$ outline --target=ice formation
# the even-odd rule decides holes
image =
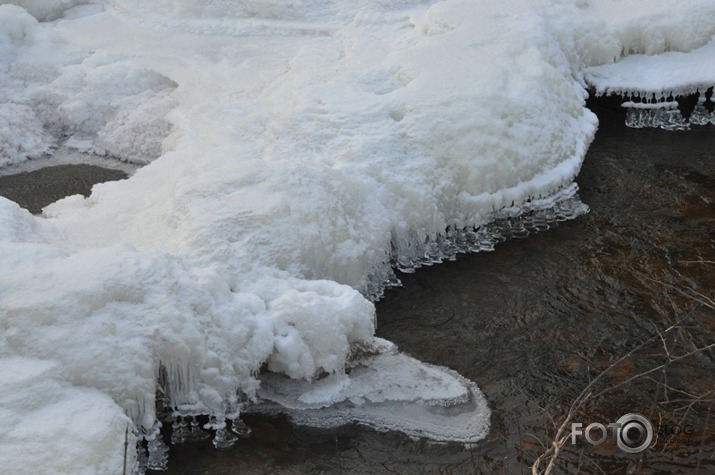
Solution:
[[[643,48],[644,52],[626,57],[617,63],[598,65],[586,69],[584,75],[586,81],[595,91],[596,95],[618,95],[624,98],[623,107],[627,110],[626,125],[636,128],[651,127],[659,127],[668,130],[687,130],[691,123],[695,125],[715,124],[715,113],[712,102],[712,90],[715,85],[715,36],[712,36],[708,43],[690,51],[671,50],[678,42],[664,32],[655,36],[655,45]],[[679,108],[678,100],[691,95],[698,95],[698,103],[689,117],[683,117]],[[695,15],[715,14],[715,9],[711,6],[703,6],[702,10]],[[682,36],[681,32],[671,32],[671,36]],[[710,35],[715,35],[711,30],[705,29]]]
[[[39,217],[0,197],[0,393],[0,463],[11,473],[34,473],[38,465],[27,462],[39,442],[43,446],[42,462],[50,473],[123,473],[123,466],[163,467],[167,452],[158,436],[157,399],[174,410],[175,443],[204,436],[195,416],[208,416],[216,447],[228,447],[242,430],[240,412],[282,403],[296,419],[316,425],[353,419],[442,440],[475,441],[487,432],[488,410],[476,386],[446,369],[419,364],[375,338],[374,298],[395,281],[394,267],[407,272],[463,252],[488,249],[504,237],[523,236],[584,212],[573,183],[596,127],[596,117],[583,106],[588,82],[594,83],[600,65],[625,63],[634,53],[657,54],[668,64],[676,53],[706,48],[715,31],[715,6],[707,1],[433,0],[370,1],[162,0],[157,2],[42,0],[0,2],[0,172],[29,163],[51,163],[56,154],[86,153],[89,161],[116,160],[142,166],[128,180],[97,185],[88,199],[75,195],[48,206]],[[704,65],[692,86],[713,84],[715,77]],[[663,91],[685,86],[663,76],[652,80]],[[431,375],[393,385],[392,373]],[[614,77],[603,74],[603,90],[620,88]],[[371,399],[380,389],[394,394],[393,402]],[[394,401],[410,405],[389,420]],[[464,410],[463,427],[453,422],[457,412]],[[323,408],[303,407],[294,401],[312,402]],[[51,440],[41,431],[52,421]]]
[[[453,372],[422,363],[396,351],[396,347],[385,341],[378,341],[381,352],[348,364],[349,374],[334,374],[311,384],[277,375],[266,375],[258,394],[263,402],[247,409],[251,412],[288,413],[297,423],[326,429],[355,421],[379,430],[398,430],[414,437],[426,437],[434,441],[455,442],[470,444],[480,440],[487,434],[489,411],[484,397],[475,384]]]

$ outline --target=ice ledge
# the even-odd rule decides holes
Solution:
[[[484,438],[488,434],[490,413],[484,396],[475,384],[449,369],[424,363],[399,352],[392,343],[376,338],[376,342],[381,344],[381,353],[361,358],[355,362],[346,374],[329,376],[313,383],[302,380],[292,380],[279,375],[263,375],[258,395],[263,402],[246,408],[245,413],[288,414],[296,424],[320,428],[330,428],[352,423],[359,423],[381,431],[395,430],[413,437],[423,437],[433,441],[472,444]]]
[[[457,225],[450,225],[444,232],[434,236],[419,236],[416,232],[407,238],[393,244],[392,253],[383,265],[374,270],[367,278],[367,284],[358,290],[370,300],[377,301],[382,298],[386,289],[402,285],[394,270],[404,273],[412,273],[421,267],[455,260],[457,255],[494,250],[497,244],[509,239],[522,238],[555,227],[558,223],[576,218],[589,212],[588,206],[580,201],[577,184],[573,182],[549,195],[530,199],[519,205],[508,206],[488,214],[481,225],[461,227]]]
[[[634,128],[659,128],[671,131],[689,130],[690,125],[700,125],[715,124],[715,107],[712,90],[715,83],[715,38],[706,45],[687,53],[679,52],[668,52],[656,55],[631,55],[616,63],[587,68],[583,75],[588,85],[594,89],[596,96],[607,95],[619,95],[625,99],[621,106],[626,110],[626,126]],[[679,101],[683,97],[697,95],[697,103],[689,116],[683,115]]]
[[[616,63],[587,68],[584,72],[584,79],[589,86],[594,88],[597,96],[615,94],[627,97],[653,98],[657,100],[700,93],[715,85],[715,38],[705,45],[687,53],[673,51],[655,55],[646,55],[640,54],[628,56]]]

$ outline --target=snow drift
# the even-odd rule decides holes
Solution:
[[[333,386],[328,401],[363,405],[364,382],[380,387],[377,367],[393,373],[418,363],[387,355],[385,345],[375,338],[374,299],[394,280],[393,265],[407,271],[458,252],[491,247],[489,225],[495,218],[535,226],[584,213],[572,185],[596,128],[596,117],[584,107],[586,68],[616,61],[626,54],[690,50],[705,45],[715,31],[711,2],[525,1],[347,1],[158,1],[117,0],[88,2],[46,1],[0,5],[0,166],[20,166],[67,149],[142,165],[130,179],[96,186],[88,199],[76,195],[54,203],[36,217],[0,197],[0,363],[2,424],[17,429],[39,417],[62,422],[86,407],[103,415],[76,419],[94,434],[80,441],[75,465],[45,460],[52,473],[120,472],[126,427],[131,446],[139,436],[148,439],[150,464],[161,463],[155,410],[157,390],[178,415],[210,414],[213,428],[225,439],[225,422],[262,398],[289,405],[281,390],[316,392],[310,381]],[[475,442],[487,432],[488,410],[477,388],[443,369],[428,368],[435,385],[400,386],[413,404],[449,405],[459,393],[475,416],[465,429],[420,432],[436,439]],[[17,474],[29,469],[23,454],[41,435],[14,429],[0,433],[3,466]],[[366,353],[359,393],[350,392],[346,364],[354,364]],[[375,402],[376,408],[347,408],[354,419],[373,420],[386,410]],[[22,394],[51,390],[51,398],[22,403]],[[308,382],[282,384],[277,374]],[[62,452],[66,438],[46,450]],[[452,390],[434,394],[435,386],[446,384]],[[25,367],[36,376],[15,377]]]

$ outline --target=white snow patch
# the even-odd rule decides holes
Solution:
[[[574,195],[574,180],[596,128],[596,117],[585,108],[584,68],[616,61],[626,54],[693,50],[706,44],[715,32],[713,2],[590,2],[506,0],[382,1],[323,0],[316,2],[253,0],[158,1],[114,0],[65,10],[78,2],[23,2],[29,10],[0,4],[0,168],[68,149],[145,166],[127,180],[95,186],[90,197],[73,196],[53,204],[38,218],[0,197],[0,357],[7,365],[38,358],[61,369],[45,377],[64,388],[43,414],[54,421],[77,416],[76,430],[98,431],[85,447],[96,459],[77,458],[75,472],[116,462],[124,427],[117,406],[129,416],[135,429],[153,437],[157,379],[162,378],[170,405],[223,418],[258,398],[264,367],[287,378],[309,380],[328,375],[311,388],[301,383],[300,403],[323,406],[319,413],[336,422],[355,418],[377,426],[379,418],[411,433],[424,433],[435,439],[474,440],[486,434],[486,406],[475,387],[449,372],[392,355],[345,374],[354,347],[374,345],[374,305],[365,297],[391,276],[391,263],[442,237],[447,227],[461,231],[488,224],[503,209],[518,214],[528,199]],[[465,419],[474,422],[460,435],[446,429],[452,415],[428,405],[447,396],[430,392],[440,387],[469,397]],[[415,382],[424,397],[405,398],[390,420],[396,395]],[[379,374],[395,374],[395,368],[409,368],[417,376],[393,385]],[[33,391],[35,381],[18,381],[7,387],[19,398]],[[346,400],[370,401],[368,412],[343,411]],[[75,438],[56,437],[45,451],[62,452]],[[84,405],[105,410],[107,419],[79,416]],[[13,432],[8,443],[21,447],[30,440]],[[673,76],[660,76],[653,82],[664,86]],[[17,413],[33,417],[30,409],[18,405]],[[277,394],[294,383],[276,385]]]
[[[136,456],[135,439],[131,432],[131,421],[114,401],[104,393],[92,388],[74,387],[63,381],[61,368],[56,362],[31,358],[0,357],[0,423],[3,429],[0,433],[0,465],[4,473],[16,475],[46,473],[73,475],[122,474],[125,461],[125,440],[129,449],[126,453],[127,469],[132,467]]]

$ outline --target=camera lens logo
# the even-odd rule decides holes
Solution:
[[[642,452],[649,447],[653,439],[653,427],[649,420],[640,414],[634,414],[630,413],[619,418],[615,425],[616,429],[616,441],[618,446],[622,451],[633,454]]]
[[[592,445],[599,445],[606,441],[608,437],[608,430],[609,428],[619,449],[627,453],[635,454],[643,451],[650,447],[654,437],[654,431],[651,422],[646,418],[639,414],[630,413],[622,416],[616,422],[608,423],[607,426],[601,423],[595,422],[589,424],[584,428],[584,423],[571,423],[571,442],[575,445],[579,436],[584,437],[587,442]]]

